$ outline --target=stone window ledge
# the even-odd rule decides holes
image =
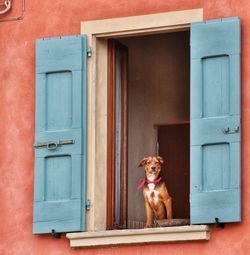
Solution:
[[[112,246],[133,244],[158,243],[167,242],[190,241],[205,241],[210,239],[210,228],[206,225],[192,225],[190,226],[183,226],[175,227],[139,229],[114,230],[94,232],[89,232],[69,233],[65,236],[70,240],[70,247],[85,247],[108,246]]]

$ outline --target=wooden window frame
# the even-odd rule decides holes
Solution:
[[[118,42],[113,39],[109,39],[108,42],[108,101],[107,139],[107,209],[106,213],[107,217],[106,221],[107,223],[107,229],[126,228],[127,224],[127,124],[128,120],[127,91],[127,48]],[[119,226],[115,226],[115,207],[116,209],[115,200],[115,189],[116,185],[115,180],[115,173],[116,147],[115,143],[116,137],[115,131],[116,121],[115,113],[116,113],[116,66],[116,51],[120,49],[121,55],[121,158],[120,181],[120,187],[121,191],[120,196],[120,208],[118,208],[120,212],[120,219]]]
[[[81,22],[81,34],[86,34],[88,45],[92,50],[91,56],[88,60],[87,67],[87,97],[88,101],[87,114],[87,167],[87,197],[90,201],[90,210],[88,210],[86,216],[87,226],[87,231],[100,231],[106,229],[107,217],[107,204],[106,200],[107,194],[107,146],[108,142],[107,135],[107,123],[108,115],[107,111],[108,79],[107,61],[108,51],[107,43],[109,38],[113,38],[118,37],[134,35],[155,34],[186,30],[190,28],[190,23],[203,21],[203,8],[198,9],[186,10],[162,13],[120,18]]]

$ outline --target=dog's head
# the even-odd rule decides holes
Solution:
[[[156,179],[158,177],[161,170],[161,165],[164,162],[162,157],[158,156],[154,157],[150,157],[150,156],[142,159],[139,164],[139,167],[143,167],[142,166],[145,168],[146,178],[152,181]]]

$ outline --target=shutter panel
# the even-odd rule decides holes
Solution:
[[[240,115],[240,21],[237,17],[228,19],[216,20],[191,24],[191,189],[191,193],[190,197],[191,205],[191,224],[206,223],[214,223],[216,218],[221,222],[237,222],[241,220],[240,183],[240,124],[241,120]]]
[[[34,200],[33,225],[33,233],[51,233],[53,229],[58,232],[83,231],[85,224],[85,196],[86,168],[85,164],[86,160],[86,40],[85,36],[70,36],[65,37],[46,39],[38,39],[36,45],[36,118],[35,141],[35,167]]]

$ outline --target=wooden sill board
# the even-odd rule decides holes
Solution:
[[[192,225],[190,226],[180,226],[176,227],[156,228],[138,229],[130,230],[110,230],[106,231],[90,232],[69,233],[65,236],[70,240],[70,247],[87,247],[108,246],[127,245],[147,243],[177,242],[182,241],[205,241],[210,239],[210,228],[206,225]]]

